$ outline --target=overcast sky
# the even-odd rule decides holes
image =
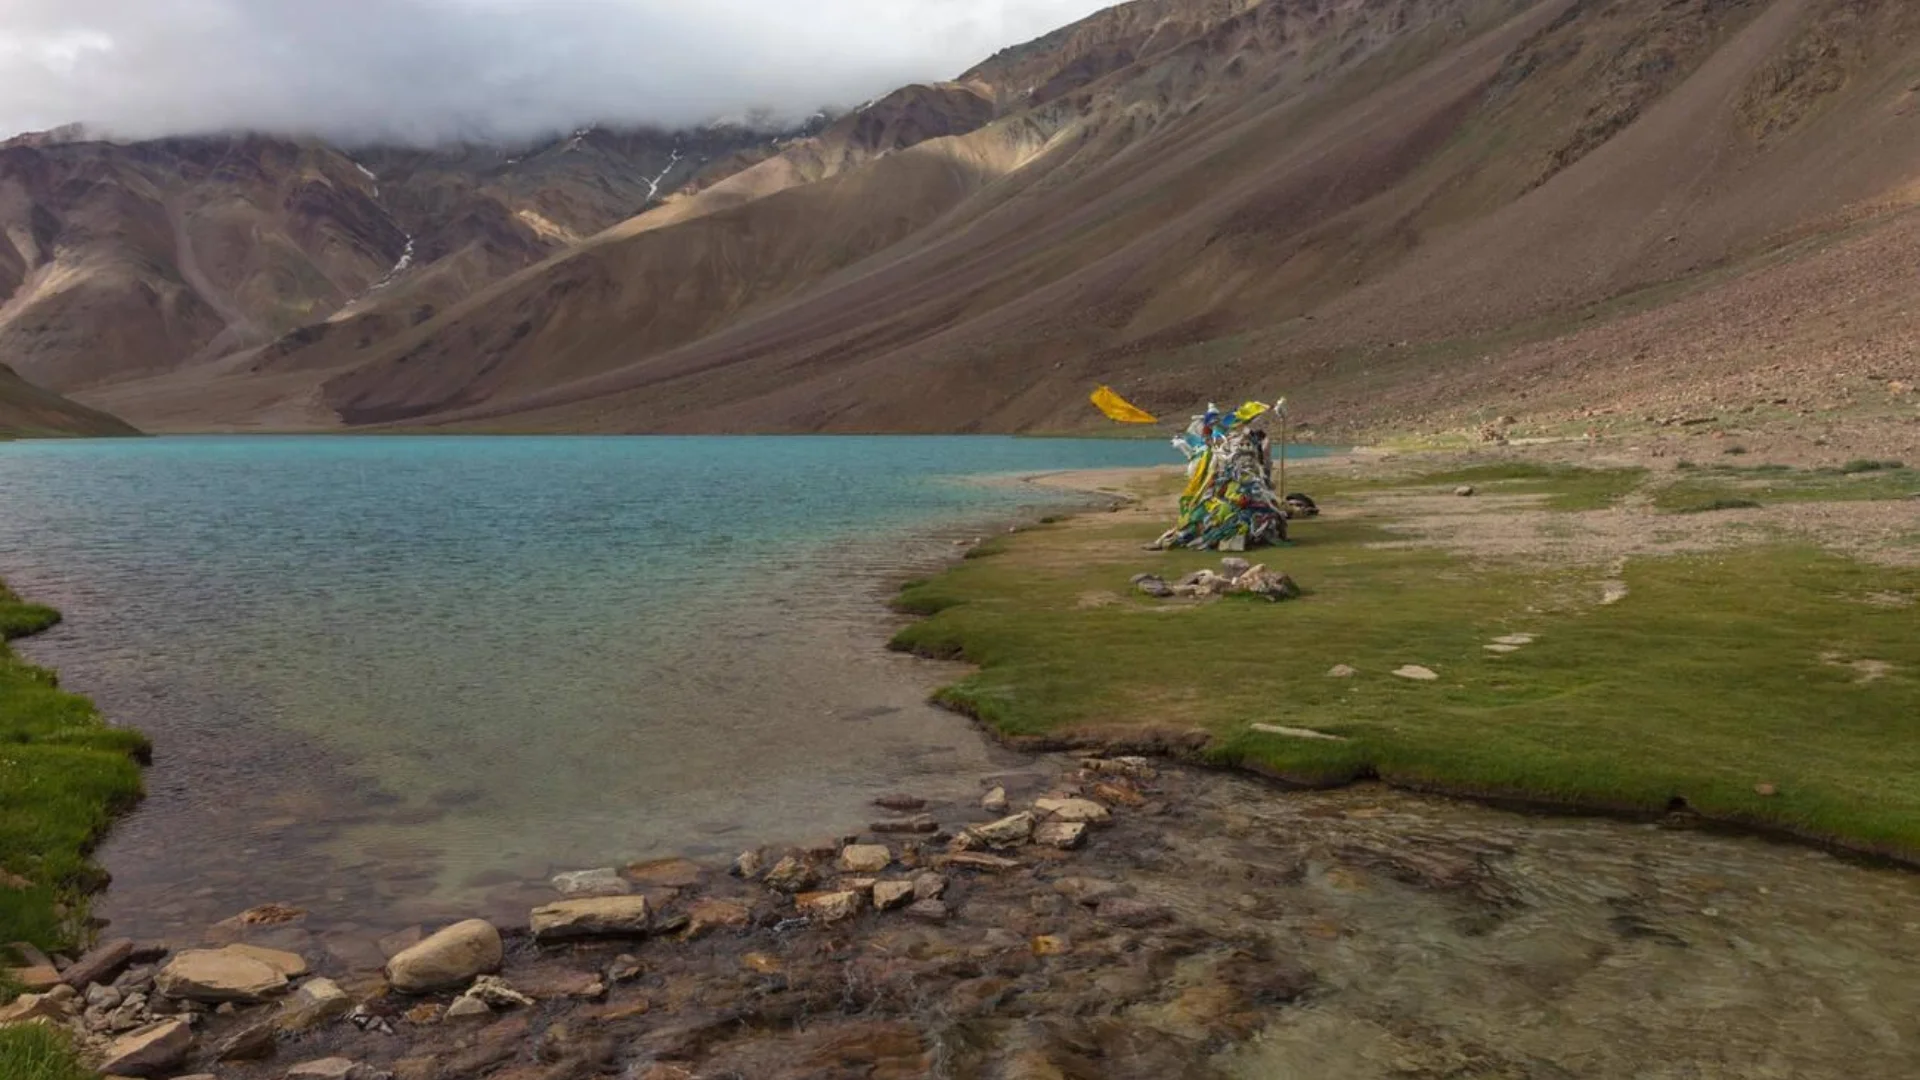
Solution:
[[[525,137],[595,122],[691,124],[765,105],[799,117],[824,104],[854,105],[905,83],[953,77],[995,51],[1109,6],[1114,0],[0,0],[0,136],[82,121],[124,138],[241,129],[416,141],[478,136]]]

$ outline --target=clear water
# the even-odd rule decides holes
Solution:
[[[63,609],[68,621],[24,650],[158,744],[148,803],[117,831],[102,855],[117,882],[103,910],[130,929],[167,933],[270,900],[380,912],[382,922],[515,906],[551,871],[815,834],[864,822],[866,800],[891,787],[967,790],[996,756],[966,725],[923,704],[934,671],[881,650],[887,581],[952,555],[953,538],[1065,497],[1007,477],[1019,472],[1167,463],[1160,443],[992,438],[670,438],[212,437],[0,444],[0,571],[20,592]]]

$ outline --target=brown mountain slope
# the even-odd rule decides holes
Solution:
[[[88,408],[22,380],[6,366],[0,364],[0,439],[61,435],[86,436],[135,435],[136,430],[113,416]]]

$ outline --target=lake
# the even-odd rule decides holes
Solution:
[[[0,444],[0,572],[21,594],[62,609],[68,621],[21,650],[157,743],[148,801],[113,833],[101,856],[116,882],[99,909],[128,932],[170,934],[269,900],[374,913],[382,923],[519,908],[550,872],[669,854],[723,854],[760,841],[798,840],[866,820],[868,799],[895,786],[959,796],[1006,761],[963,721],[924,704],[941,668],[884,652],[887,589],[953,555],[956,540],[1071,497],[1011,479],[1035,471],[1166,464],[1178,459],[1163,442],[977,437],[419,437],[197,437]]]

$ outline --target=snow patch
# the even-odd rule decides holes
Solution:
[[[660,185],[675,166],[681,159],[681,151],[677,148],[673,151],[669,162],[659,175],[648,180],[650,187],[648,198],[649,201],[657,197]]]

